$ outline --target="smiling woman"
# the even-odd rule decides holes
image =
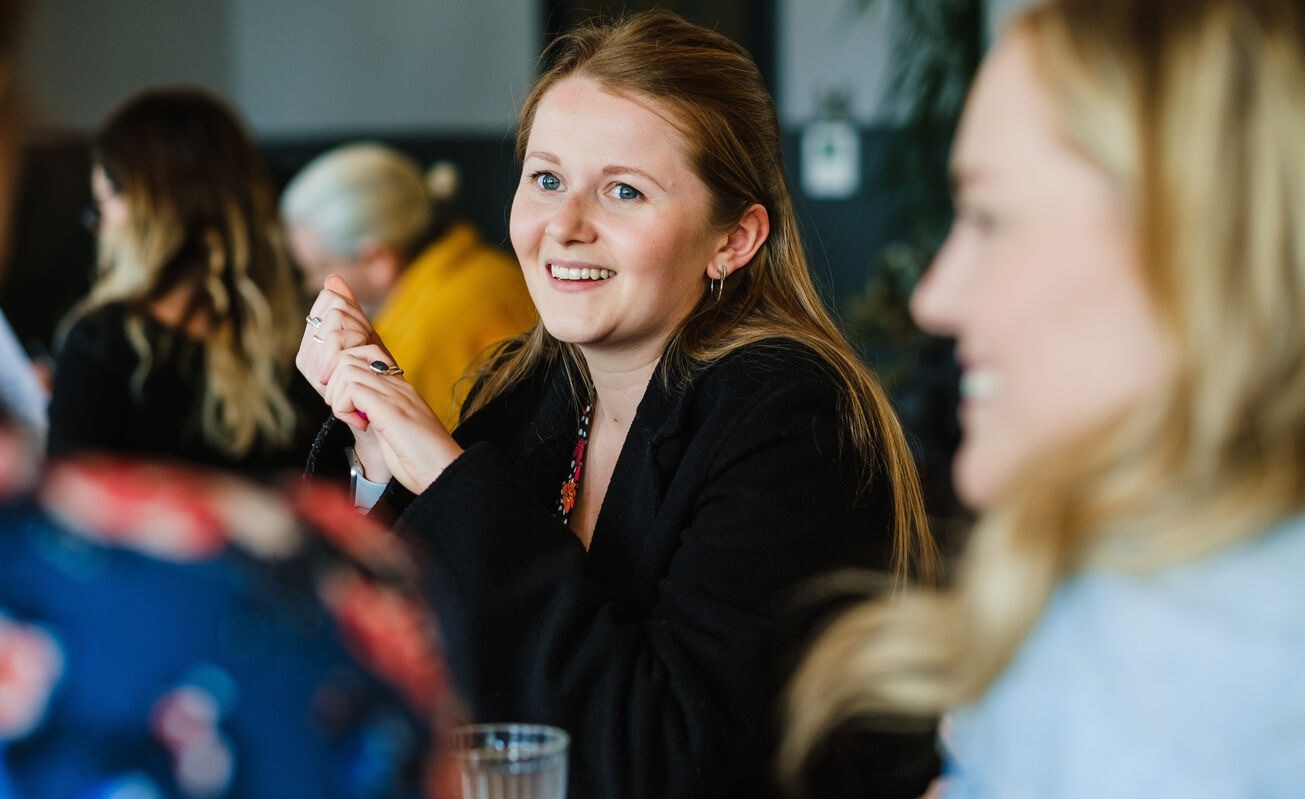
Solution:
[[[399,529],[433,558],[428,591],[438,606],[459,687],[479,722],[517,721],[560,725],[572,734],[571,794],[586,797],[759,797],[770,796],[774,698],[818,614],[794,596],[815,577],[846,566],[878,571],[884,585],[933,572],[936,554],[925,525],[917,478],[900,428],[881,392],[825,313],[808,274],[781,163],[777,117],[756,67],[736,43],[662,11],[607,26],[580,29],[558,41],[520,114],[517,147],[523,170],[512,207],[511,237],[542,322],[530,334],[503,347],[480,374],[454,434],[446,432],[403,379],[374,374],[371,361],[393,362],[344,283],[334,279],[313,305],[322,325],[305,333],[298,363],[352,432],[368,480],[395,478],[379,508],[400,513]],[[886,737],[860,761],[862,788],[878,796],[917,796],[936,768],[929,735]]]
[[[754,204],[731,230],[716,230],[710,223],[710,193],[683,154],[688,145],[680,131],[648,99],[635,99],[610,91],[593,78],[573,77],[560,82],[538,101],[511,218],[511,235],[532,293],[552,337],[580,347],[591,370],[640,368],[650,374],[671,334],[703,298],[704,280],[724,279],[750,261],[768,233],[769,219],[764,207]]]

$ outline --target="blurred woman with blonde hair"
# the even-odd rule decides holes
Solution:
[[[184,86],[147,90],[123,103],[99,128],[92,143],[92,182],[99,247],[100,273],[88,297],[75,309],[58,358],[50,414],[49,451],[54,456],[87,449],[149,453],[224,467],[263,470],[301,465],[315,426],[291,399],[292,357],[305,303],[281,241],[272,185],[253,142],[228,104],[206,91]]]
[[[958,490],[982,514],[952,589],[864,605],[829,628],[793,684],[785,762],[790,771],[830,728],[859,719],[885,724],[951,711],[944,735],[948,797],[1299,796],[1305,783],[1305,697],[1298,678],[1305,655],[1305,517],[1305,138],[1305,10],[1293,0],[1052,0],[1022,13],[980,71],[953,152],[958,214],[949,239],[913,299],[913,312],[924,328],[956,338],[963,370],[963,441],[954,470]]]

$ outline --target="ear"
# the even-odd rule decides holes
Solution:
[[[769,217],[765,207],[758,203],[753,203],[744,213],[737,224],[725,234],[720,247],[707,266],[706,271],[708,279],[715,280],[723,277],[720,273],[723,268],[726,276],[747,265],[767,239],[769,234]]]

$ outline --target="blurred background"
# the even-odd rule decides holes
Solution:
[[[462,178],[454,209],[507,249],[507,207],[515,185],[512,143],[515,109],[534,75],[540,51],[552,35],[592,15],[665,6],[730,36],[750,49],[776,97],[792,184],[817,282],[866,358],[891,388],[915,444],[935,514],[954,513],[947,473],[956,438],[954,368],[948,346],[922,337],[906,318],[906,298],[950,222],[945,170],[948,142],[974,67],[1003,16],[1026,0],[667,0],[663,2],[603,2],[589,0],[190,0],[34,0],[22,67],[34,123],[17,212],[15,251],[0,291],[0,304],[30,355],[48,355],[58,319],[89,289],[95,241],[81,221],[89,202],[87,135],[118,102],[145,86],[171,82],[197,83],[223,93],[246,116],[280,184],[317,154],[341,142],[363,138],[382,141],[408,152],[425,166],[442,159],[456,163]]]

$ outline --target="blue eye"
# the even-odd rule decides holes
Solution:
[[[612,193],[617,199],[626,201],[639,199],[644,196],[641,192],[627,184],[619,183],[613,187]]]
[[[546,192],[558,191],[561,187],[561,182],[556,176],[549,172],[543,171],[533,173],[530,177],[531,181]]]

